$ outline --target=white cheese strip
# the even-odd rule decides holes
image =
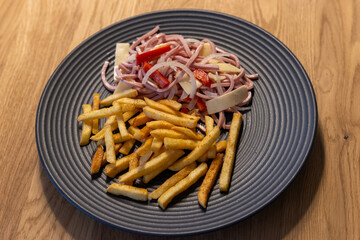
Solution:
[[[129,56],[129,50],[130,44],[128,43],[117,43],[116,46],[115,54],[114,73],[114,80],[117,75],[115,70],[118,65],[122,62],[126,61]],[[120,82],[114,92],[115,93],[121,92],[124,90],[132,88],[128,85],[124,83]]]
[[[183,78],[179,82],[180,85],[187,94],[190,95],[192,88],[191,80],[189,76],[187,75],[189,74],[184,74]],[[203,84],[200,81],[196,80],[196,88],[198,88]]]
[[[216,98],[206,101],[206,103],[208,114],[211,114],[219,112],[225,110],[238,104],[245,100],[248,94],[248,91],[246,86],[241,86],[241,87],[228,93],[222,95]]]

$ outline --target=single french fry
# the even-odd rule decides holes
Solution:
[[[208,168],[206,163],[201,163],[199,166],[189,173],[190,174],[177,183],[172,187],[170,188],[159,197],[158,202],[159,206],[163,209],[165,209],[170,202],[171,202],[173,198],[190,187],[192,185],[198,181],[203,175],[205,175]]]
[[[125,155],[129,154],[130,151],[134,145],[136,140],[134,139],[130,139],[126,141],[120,149],[119,152]]]
[[[188,136],[189,138],[197,140],[201,140],[205,137],[201,134],[198,134],[190,129],[189,128],[174,126],[176,127],[172,127],[171,129],[182,133]]]
[[[191,128],[195,128],[197,125],[197,123],[200,118],[198,117],[190,116],[189,118],[181,117],[172,114],[166,113],[150,107],[148,106],[147,106],[143,108],[143,112],[150,118],[157,120],[165,120],[175,125],[180,126]]]
[[[114,135],[113,133],[113,138],[115,143],[119,143],[126,142],[126,141],[134,139],[134,137],[130,134],[124,137],[119,134],[121,133],[115,133]]]
[[[93,110],[99,110],[100,104],[100,94],[96,93],[93,96]],[[94,119],[92,123],[92,132],[93,134],[97,134],[99,131],[99,119]]]
[[[129,137],[129,133],[126,127],[125,122],[123,118],[123,114],[121,110],[117,115],[116,113],[116,119],[118,126],[119,132],[122,138],[127,138]],[[119,104],[117,103],[113,105]]]
[[[216,150],[216,144],[214,143],[209,149],[207,153],[207,158],[210,159],[214,159],[216,156],[217,151]]]
[[[134,138],[135,139],[142,142],[143,141],[145,140],[148,135],[149,131],[147,130],[142,131],[142,128],[141,130],[138,128],[131,126],[127,129]]]
[[[190,172],[196,168],[196,164],[195,162],[185,167],[175,174],[169,178],[159,187],[148,195],[149,199],[157,199],[165,192],[170,188],[173,186],[188,175]]]
[[[134,153],[133,153],[129,155],[121,158],[117,160],[116,161],[115,163],[107,164],[105,168],[105,173],[108,177],[112,178],[116,176],[117,174],[126,169],[129,167],[129,163],[132,158],[134,158],[138,159],[138,154]]]
[[[224,154],[218,153],[215,158],[212,162],[207,172],[198,192],[198,201],[200,205],[204,208],[206,209],[209,196],[209,194],[214,184],[223,162],[223,158]]]
[[[119,113],[121,111],[121,107],[119,106],[111,106],[113,107],[98,109],[100,110],[95,110],[85,113],[82,114],[78,117],[78,121],[82,121],[89,120],[98,119],[108,117],[115,114]]]
[[[184,151],[180,150],[168,150],[166,151],[150,161],[146,162],[145,164],[138,167],[126,173],[119,177],[119,183],[134,180],[149,173],[154,170],[158,168],[164,164],[168,162],[175,162],[178,158],[184,154]]]
[[[115,148],[114,150],[115,145],[112,132],[111,129],[111,127],[109,125],[104,128],[104,137],[106,149],[106,158],[109,163],[113,163],[116,161]]]
[[[115,102],[120,104],[124,106],[132,105],[133,106],[136,108],[142,108],[146,106],[146,105],[145,101],[140,99],[125,98],[121,98],[113,102],[113,106]]]
[[[214,126],[214,120],[213,118],[208,116],[207,114],[205,117],[205,123],[206,135],[208,135],[212,130]]]
[[[175,115],[180,115],[180,112],[168,106],[161,103],[157,102],[145,97],[144,99],[147,105],[152,108],[167,113]]]
[[[201,163],[202,162],[206,162],[208,159],[208,152],[206,152],[198,158],[197,161]]]
[[[139,162],[139,166],[141,166],[145,164],[151,157],[153,153],[150,149],[144,154],[144,155],[140,157]]]
[[[226,149],[227,145],[227,141],[223,140],[216,143],[216,151],[217,153],[224,152]]]
[[[158,120],[160,121],[155,121],[147,122],[146,125],[148,127],[151,129],[170,129],[176,125],[174,125],[168,122],[163,120]]]
[[[148,137],[152,129],[146,126],[144,126],[140,131],[142,134],[144,138]]]
[[[196,140],[190,139],[180,139],[165,137],[164,140],[164,145],[166,149],[183,149],[192,150],[201,142]]]
[[[140,156],[144,156],[148,151],[149,149],[150,151],[153,140],[153,137],[148,137],[143,143],[135,152],[139,154]]]
[[[130,119],[141,110],[137,108],[138,109],[136,109],[132,111],[125,111],[123,114],[123,118],[126,123],[129,119]]]
[[[236,148],[238,140],[240,129],[242,121],[242,115],[239,113],[234,113],[230,128],[229,134],[227,142],[227,148],[226,146],[224,161],[220,176],[219,185],[219,189],[223,192],[227,192],[229,189],[232,171],[234,163],[235,153]]]
[[[211,132],[214,127],[214,119],[206,115],[205,117],[205,121],[206,135],[207,135]],[[216,143],[214,143],[211,147],[207,153],[206,161],[208,159],[214,159],[216,156]],[[205,158],[200,159],[202,160]]]
[[[220,131],[219,127],[214,127],[214,128],[210,133],[209,135],[205,136],[203,140],[197,145],[195,149],[191,151],[188,155],[174,163],[173,165],[168,168],[173,171],[178,171],[187,165],[188,165],[195,161],[209,149],[212,145],[212,144],[216,142],[220,135]]]
[[[104,106],[109,106],[115,101],[121,98],[130,98],[137,97],[138,93],[137,90],[133,89],[127,89],[129,90],[125,90],[118,93],[115,93],[107,97],[100,101],[100,104]]]
[[[116,156],[118,154],[120,149],[122,145],[122,143],[115,143],[114,149],[115,153]],[[101,166],[104,166],[108,163],[106,159],[106,154],[103,154],[103,158],[101,164]],[[101,146],[100,144],[99,146]]]
[[[98,146],[96,151],[94,155],[93,156],[91,165],[91,169],[90,170],[91,174],[95,174],[99,172],[103,158],[104,154],[103,146],[99,145],[101,146]]]
[[[131,126],[136,127],[143,125],[152,120],[152,119],[146,116],[145,113],[141,112],[141,113],[128,121]]]
[[[143,188],[135,187],[133,186],[116,183],[113,183],[108,187],[106,191],[114,195],[119,195],[131,198],[132,199],[140,201],[147,201],[148,197],[148,193],[147,189]]]
[[[82,123],[82,130],[80,140],[80,145],[83,146],[88,144],[89,143],[92,129],[92,120],[87,120]],[[82,106],[84,114],[91,112],[91,105],[87,104],[83,104]]]
[[[180,111],[181,107],[182,109],[182,104],[174,100],[164,99],[160,100],[157,102],[160,103],[169,107],[175,110]]]
[[[155,153],[159,152],[161,148],[163,145],[163,140],[159,138],[153,138],[152,144],[151,146],[151,150]]]
[[[139,159],[137,158],[131,158],[129,164],[129,171],[130,171],[138,167],[139,165]],[[126,181],[128,182],[124,182],[124,184],[129,185],[133,185],[133,182],[135,181]]]
[[[188,139],[190,138],[186,135],[177,131],[169,129],[155,129],[151,131],[150,134],[152,136],[155,138],[163,139],[163,138],[167,137],[181,139]]]

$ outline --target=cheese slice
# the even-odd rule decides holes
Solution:
[[[126,61],[129,56],[129,50],[130,44],[128,43],[117,43],[116,46],[115,54],[114,73],[114,81],[117,75],[115,70],[118,65],[122,62]],[[115,93],[121,92],[124,90],[132,88],[128,85],[124,83],[120,82],[114,92]]]
[[[208,114],[211,114],[219,112],[225,110],[238,104],[245,100],[248,95],[248,91],[246,86],[244,85],[228,93],[222,95],[216,98],[206,101],[206,103]]]
[[[218,70],[219,72],[234,73],[240,73],[241,71],[242,70],[230,64],[226,63],[214,63],[219,66],[219,70]]]
[[[188,74],[184,74],[183,78],[179,81],[179,83],[180,85],[187,94],[190,95],[192,88],[191,80]],[[200,81],[196,80],[196,88],[198,88],[203,84]]]

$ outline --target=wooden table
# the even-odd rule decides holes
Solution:
[[[35,118],[38,102],[45,85],[55,68],[68,53],[90,35],[111,24],[128,17],[155,10],[186,7],[221,11],[251,21],[274,35],[290,48],[304,66],[312,82],[316,93],[319,117],[317,135],[308,160],[291,186],[278,198],[264,209],[248,219],[225,229],[186,239],[360,239],[360,163],[360,96],[360,44],[360,2],[348,0],[287,1],[283,0],[253,1],[240,0],[224,1],[167,1],[163,0],[135,1],[116,1],[108,0],[98,1],[0,0],[0,57],[0,104],[0,154],[1,164],[0,187],[0,239],[141,239],[145,237],[114,229],[94,220],[75,208],[57,191],[48,178],[40,162],[35,143]]]

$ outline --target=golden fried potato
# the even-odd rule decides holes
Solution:
[[[116,195],[119,195],[131,198],[132,199],[140,201],[147,201],[148,197],[148,193],[147,189],[143,188],[135,187],[133,186],[116,183],[113,183],[108,187],[106,191],[109,193]]]
[[[166,149],[181,149],[192,150],[201,142],[196,140],[190,139],[181,139],[165,137],[164,140],[164,145]]]
[[[223,158],[224,154],[218,153],[215,158],[212,162],[210,166],[202,183],[198,192],[198,201],[200,205],[204,208],[208,207],[207,206],[207,202],[209,197],[209,194],[214,184],[223,162]]]
[[[159,187],[155,190],[149,194],[149,199],[157,199],[166,191],[177,183],[184,178],[193,170],[197,167],[196,163],[195,162],[185,167],[175,174],[169,178]]]
[[[188,155],[174,163],[173,165],[168,168],[173,171],[178,171],[187,165],[188,165],[195,161],[209,149],[212,145],[212,144],[216,142],[220,135],[220,131],[219,127],[214,127],[214,128],[210,133],[209,135],[205,136],[205,138],[197,145],[195,149],[191,151]]]
[[[205,175],[208,168],[206,163],[201,163],[199,166],[189,173],[189,175],[170,188],[164,193],[159,197],[158,202],[159,206],[163,209],[165,209],[170,202],[171,202],[173,198],[190,187],[192,185],[198,181],[203,175]]]
[[[90,139],[92,128],[92,120],[86,120],[88,121],[84,121],[82,125],[82,130],[80,140],[80,145],[83,146],[88,144]],[[82,106],[84,114],[91,112],[91,105],[87,104],[83,104]]]
[[[117,106],[113,106],[109,108],[103,108],[98,110],[94,110],[86,113],[81,114],[78,118],[78,121],[82,121],[89,120],[105,118],[118,113],[122,110],[120,106],[118,104]]]
[[[242,121],[242,115],[239,113],[234,113],[230,128],[224,160],[223,167],[221,171],[220,177],[219,184],[220,191],[227,192],[229,189],[230,182],[232,170],[233,168],[236,148],[241,125]]]
[[[150,161],[149,161],[133,170],[126,173],[119,177],[119,183],[134,180],[147,174],[156,169],[169,162],[174,162],[185,153],[181,150],[168,150],[166,151]]]
[[[115,101],[121,98],[128,98],[137,97],[138,93],[137,90],[133,89],[127,89],[129,90],[125,90],[119,93],[115,93],[111,95],[100,101],[100,104],[104,106],[109,106]]]
[[[115,145],[112,132],[111,129],[111,127],[109,125],[104,128],[104,137],[106,149],[106,160],[110,163],[115,163],[116,159],[115,149]]]
[[[99,145],[101,146],[98,146],[96,151],[94,155],[93,156],[91,165],[91,169],[90,170],[91,174],[95,174],[99,172],[103,158],[104,154],[103,146]]]
[[[93,96],[93,110],[99,110],[100,104],[100,94],[96,93]],[[92,132],[93,134],[97,134],[99,131],[99,119],[94,119],[92,122]]]
[[[133,153],[131,154],[123,157],[117,160],[116,161],[115,163],[107,164],[105,168],[105,173],[108,177],[112,178],[116,176],[117,174],[126,169],[129,167],[129,162],[130,162],[132,158],[134,158],[138,159],[138,157],[139,157],[137,153]]]

